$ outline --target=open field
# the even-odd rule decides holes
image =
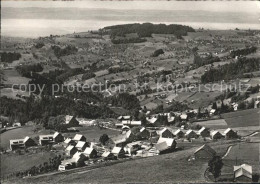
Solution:
[[[237,127],[242,127],[255,126],[259,126],[260,124],[259,118],[260,116],[260,110],[258,109],[247,109],[249,110],[244,110],[235,112],[227,113],[221,115],[225,120],[230,128]]]
[[[223,119],[219,119],[217,120],[210,120],[206,121],[194,122],[196,124],[203,126],[207,128],[214,129],[224,129],[228,127],[228,126],[225,120]]]
[[[176,183],[181,182],[201,182],[201,183],[205,182],[204,173],[207,167],[207,160],[201,159],[189,162],[188,159],[200,145],[188,149],[158,156],[135,160],[101,168],[77,173],[70,173],[62,174],[45,176],[34,178],[28,178],[21,180],[14,181],[17,183],[32,183],[37,181],[45,182],[43,183],[50,182],[55,183],[70,182],[74,183],[75,182],[80,183],[88,181],[90,183],[117,183],[140,182],[172,182]],[[219,153],[217,154],[223,155],[227,148],[232,143],[228,142],[215,142],[209,144]]]
[[[25,84],[27,85],[30,79],[26,78],[27,77],[23,77],[14,69],[10,69],[12,70],[3,70],[4,75],[3,82],[5,84]]]
[[[55,156],[55,154],[51,152],[40,152],[42,153],[37,153],[31,154],[33,153],[27,153],[22,155],[14,154],[2,154],[1,157],[1,176],[6,176],[4,175],[10,174],[17,171],[23,171],[29,169],[34,166],[37,166],[41,164],[43,165],[44,162],[49,162],[49,158],[51,158]]]

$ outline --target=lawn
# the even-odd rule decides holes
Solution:
[[[14,154],[12,153],[6,154],[2,154],[1,157],[1,177],[7,175],[8,175],[16,171],[23,171],[29,169],[34,166],[37,166],[44,163],[45,162],[49,162],[49,158],[55,157],[55,154],[51,152],[42,152],[40,153],[35,153],[33,154],[27,153],[23,155]]]
[[[243,127],[254,126],[258,126],[260,125],[259,116],[260,110],[258,109],[250,109],[246,110],[240,111],[235,112],[227,113],[221,115],[226,121],[229,127],[233,128],[234,127]]]
[[[206,121],[194,122],[196,124],[203,126],[207,128],[214,129],[224,129],[228,128],[228,126],[227,122],[223,119],[218,119],[216,120],[210,120]]]
[[[119,134],[119,131],[117,131],[109,129],[99,129],[98,127],[92,126],[85,126],[77,128],[79,131],[80,132],[72,133],[64,133],[63,135],[66,137],[74,137],[74,136],[76,133],[84,135],[87,139],[87,141],[94,141],[98,142],[101,135],[106,134],[110,137],[114,136],[115,135]]]

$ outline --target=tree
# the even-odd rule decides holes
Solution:
[[[217,109],[217,103],[215,102],[213,102],[212,109]]]
[[[214,156],[211,160],[210,159],[208,163],[209,169],[209,173],[210,171],[213,175],[216,183],[216,179],[221,175],[221,170],[223,166],[223,164],[222,160],[220,156]]]
[[[100,138],[99,140],[104,146],[106,144],[109,139],[109,138],[107,134],[103,134]]]

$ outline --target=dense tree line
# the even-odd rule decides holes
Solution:
[[[141,43],[146,41],[146,39],[142,38],[138,38],[140,37],[136,38],[126,38],[116,39],[112,38],[111,40],[113,44],[120,44],[135,43]]]
[[[85,73],[82,75],[82,80],[87,80],[96,76],[93,72],[89,71]]]
[[[21,58],[21,54],[19,53],[13,52],[15,53],[9,52],[2,52],[4,53],[0,53],[1,58],[1,62],[7,63],[11,63],[16,60],[19,60]]]
[[[195,54],[194,57],[194,62],[193,62],[196,67],[200,67],[206,65],[211,64],[215,62],[219,62],[220,61],[219,57],[214,57],[211,55],[205,58],[201,58],[199,55]]]
[[[237,57],[235,56],[246,55],[256,52],[257,48],[258,47],[253,46],[251,47],[249,47],[241,49],[233,50],[230,52],[230,56],[233,58]]]
[[[39,64],[25,65],[17,66],[16,69],[22,76],[30,78],[32,77],[32,73],[35,72],[42,72],[43,70],[43,69],[42,65],[38,63]]]
[[[228,80],[243,77],[244,72],[245,73],[257,71],[259,70],[260,58],[241,58],[236,62],[235,62],[228,64],[223,65],[218,68],[211,69],[203,74],[201,77],[202,84],[203,83],[214,82],[222,80]]]
[[[131,95],[127,93],[120,93],[120,94],[106,98],[106,102],[112,104],[114,106],[119,106],[125,108],[123,109],[131,110],[140,109],[140,105],[139,101],[135,95]]]
[[[39,49],[43,47],[44,46],[46,45],[42,42],[39,42],[34,45],[35,47],[35,48]]]
[[[60,57],[73,54],[77,53],[78,50],[75,46],[69,45],[64,48],[60,48],[62,47],[56,45],[52,45],[51,48],[53,49],[55,56],[59,58]]]
[[[192,27],[174,24],[167,25],[163,24],[156,24],[146,23],[140,24],[137,23],[133,24],[128,24],[111,26],[105,27],[103,30],[107,31],[108,29],[111,36],[111,38],[115,38],[117,36],[125,36],[126,34],[133,33],[137,33],[139,37],[151,37],[153,33],[154,34],[174,34],[177,38],[181,38],[181,36],[183,36],[187,35],[187,32],[195,32],[195,31]]]
[[[4,116],[13,117],[19,121],[23,124],[31,120],[37,120],[41,119],[45,116],[54,116],[70,114],[68,115],[74,115],[78,117],[91,118],[100,118],[113,117],[116,115],[109,108],[104,105],[97,106],[88,104],[83,102],[79,102],[69,98],[59,97],[61,98],[47,97],[43,96],[41,100],[36,100],[32,97],[28,98],[25,102],[20,100],[11,99],[6,97],[1,97],[0,109],[0,113]]]

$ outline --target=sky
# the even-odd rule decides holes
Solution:
[[[94,1],[89,0],[79,1],[23,1],[2,1],[2,8],[9,7],[19,8],[23,7],[35,7],[54,8],[65,7],[70,8],[68,7],[85,8],[96,8],[117,9],[136,9],[159,10],[198,10],[220,12],[260,12],[260,1],[147,1],[149,0],[143,1]]]

